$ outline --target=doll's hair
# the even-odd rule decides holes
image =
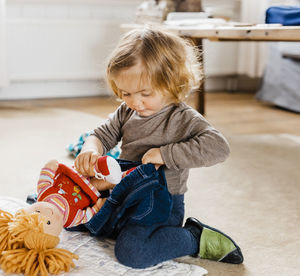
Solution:
[[[14,216],[6,212],[0,210],[0,238],[5,237],[6,245],[1,242],[2,254],[0,261],[1,268],[8,273],[22,273],[26,275],[35,276],[39,274],[43,276],[49,273],[53,274],[57,274],[64,271],[69,271],[71,267],[74,267],[73,258],[78,259],[78,256],[65,249],[59,248],[55,248],[59,242],[59,238],[48,234],[44,233],[43,227],[44,217],[37,213],[29,214],[22,210],[18,211]]]
[[[0,256],[3,251],[9,248],[9,243],[11,236],[10,232],[8,230],[9,223],[12,222],[13,215],[9,213],[2,210],[0,210]]]
[[[153,90],[159,91],[167,95],[171,96],[172,100],[176,103],[183,101],[188,95],[192,89],[198,88],[202,79],[202,68],[199,61],[200,53],[198,48],[185,39],[159,28],[146,26],[142,28],[135,29],[125,34],[121,39],[109,58],[106,70],[107,80],[114,93],[120,98],[122,98],[121,93],[116,85],[114,80],[118,77],[121,72],[134,66],[141,62],[143,69],[140,76],[140,80],[146,78],[149,82]]]

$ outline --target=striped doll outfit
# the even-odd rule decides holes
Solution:
[[[56,172],[46,168],[41,169],[37,190],[38,194],[37,201],[44,201],[55,205],[63,215],[65,228],[72,227],[88,222],[98,211],[94,206],[100,196],[100,194],[94,186],[90,183],[89,179],[81,175],[74,169],[60,163]]]

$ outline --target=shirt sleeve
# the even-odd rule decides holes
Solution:
[[[53,185],[54,181],[55,172],[51,170],[48,168],[42,168],[41,172],[40,173],[39,179],[37,187],[37,191],[38,195],[42,194],[43,192]]]
[[[167,168],[178,170],[187,168],[206,167],[225,161],[229,155],[230,151],[229,145],[224,136],[218,131],[211,126],[209,124],[203,117],[197,116],[191,120],[190,124],[181,127],[186,129],[184,131],[189,131],[189,137],[182,141],[175,143],[171,143],[160,147],[162,158]]]
[[[103,147],[104,154],[105,154],[114,147],[116,146],[121,139],[122,136],[121,131],[122,126],[124,122],[124,116],[126,111],[126,107],[125,104],[121,104],[117,110],[113,113],[109,115],[108,119],[101,125],[95,129],[92,135],[96,136],[101,142]]]

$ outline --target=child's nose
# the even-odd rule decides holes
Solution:
[[[142,102],[138,97],[134,97],[136,98],[133,98],[132,103],[133,107],[136,109],[140,108],[142,104]]]

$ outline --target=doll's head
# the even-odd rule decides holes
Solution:
[[[25,208],[25,211],[30,214],[35,213],[36,213],[43,217],[43,232],[54,236],[59,236],[63,228],[64,222],[64,217],[63,213],[59,211],[57,207],[55,205],[48,202],[41,201],[32,204]]]
[[[186,40],[178,36],[166,31],[148,27],[132,30],[124,35],[110,57],[107,68],[107,79],[109,84],[114,92],[119,98],[123,99],[123,95],[116,84],[116,79],[120,78],[129,69],[137,66],[138,69],[134,78],[147,85],[153,90],[162,93],[170,98],[172,102],[178,103],[185,99],[193,87],[198,87],[202,77],[201,66],[199,63],[199,52],[197,48],[193,46]]]
[[[0,253],[1,254],[0,261],[1,268],[7,273],[21,273],[32,276],[39,275],[48,275],[48,273],[56,274],[63,271],[69,271],[70,268],[75,266],[72,259],[77,259],[78,256],[64,249],[59,248],[55,248],[59,242],[58,236],[46,233],[43,229],[47,229],[47,222],[50,218],[38,213],[29,213],[23,209],[13,215],[0,209],[0,238],[1,242]]]

